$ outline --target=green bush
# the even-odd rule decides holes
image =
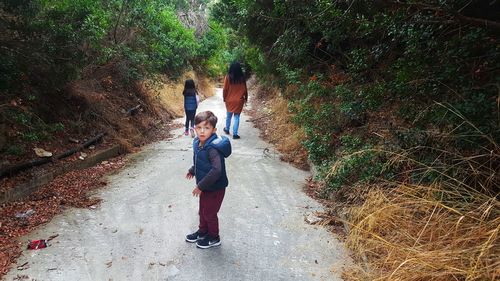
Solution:
[[[195,38],[192,30],[185,28],[177,19],[176,8],[185,7],[186,1],[170,1],[150,0],[132,1],[110,0],[81,0],[73,1],[40,0],[36,1],[2,2],[0,6],[2,13],[2,26],[0,30],[5,34],[0,41],[5,48],[0,48],[0,53],[5,59],[1,67],[0,88],[15,91],[16,86],[14,82],[24,77],[23,81],[30,82],[37,79],[36,86],[40,91],[61,88],[69,81],[79,77],[82,68],[89,65],[103,64],[113,61],[121,61],[130,73],[123,73],[126,78],[137,79],[143,76],[163,72],[177,74],[189,67],[189,63],[196,55],[200,44]],[[8,21],[8,17],[15,17],[17,21]]]
[[[359,184],[365,184],[374,182],[383,178],[391,179],[394,175],[393,172],[384,166],[383,159],[377,153],[365,146],[365,150],[357,151],[354,153],[339,156],[329,162],[325,162],[320,165],[318,170],[320,179],[324,180],[325,186],[322,195],[326,197],[332,192],[344,186]]]
[[[210,28],[206,33],[205,32],[199,41],[199,45],[196,56],[196,62],[206,70],[211,77],[215,77],[223,75],[227,70],[228,59],[226,61],[225,52],[228,47],[228,31],[217,22],[212,21],[208,23]]]
[[[347,182],[354,183],[359,180],[371,179],[379,174],[384,158],[366,152],[345,158],[341,151],[350,150],[351,142],[340,136],[350,131],[364,133],[373,126],[385,129],[392,134],[378,144],[389,150],[425,145],[437,148],[454,147],[471,155],[481,147],[495,149],[485,135],[496,140],[500,139],[498,116],[498,94],[500,55],[497,28],[483,23],[487,20],[499,20],[493,10],[498,10],[498,4],[493,2],[460,0],[456,1],[367,1],[282,1],[220,0],[214,5],[213,17],[230,27],[242,38],[240,48],[248,48],[261,52],[259,63],[259,77],[281,88],[288,99],[297,124],[303,127],[307,138],[304,145],[314,163],[327,167],[340,160],[338,175],[329,175],[328,180],[331,187],[336,188]],[[434,159],[438,150],[418,151],[418,159]],[[454,137],[443,138],[450,131]],[[468,121],[476,126],[467,126]]]
[[[6,150],[7,154],[15,156],[21,156],[25,154],[26,153],[24,147],[23,147],[19,145],[9,145]]]
[[[42,132],[26,132],[21,134],[22,139],[26,141],[32,142],[36,142],[47,139],[47,135]]]

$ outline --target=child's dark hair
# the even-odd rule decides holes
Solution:
[[[210,111],[203,111],[205,112],[201,112],[196,115],[194,121],[195,125],[196,125],[202,122],[207,121],[215,128],[218,120],[216,116]]]
[[[187,79],[185,82],[184,89],[195,89],[195,83],[193,79]]]
[[[196,90],[195,83],[193,79],[187,79],[185,82],[184,90],[183,91],[183,95],[186,96],[195,96],[196,94]]]

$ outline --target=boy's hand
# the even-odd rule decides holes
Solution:
[[[195,187],[192,192],[193,196],[198,197],[200,194],[201,196],[202,191],[203,190],[201,190],[197,187]]]
[[[185,179],[192,179],[194,177],[193,174],[192,174],[189,172],[188,172],[185,177],[187,178]]]

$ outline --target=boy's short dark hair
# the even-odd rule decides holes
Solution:
[[[207,121],[215,128],[218,120],[216,116],[210,111],[203,111],[205,112],[201,112],[196,115],[194,121],[195,125],[196,125],[202,122]]]

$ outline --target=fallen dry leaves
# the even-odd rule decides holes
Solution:
[[[21,249],[26,246],[22,242],[18,242],[17,238],[25,235],[41,224],[48,222],[57,214],[61,213],[66,207],[77,207],[82,208],[94,206],[99,203],[100,199],[88,197],[88,191],[106,185],[106,181],[102,179],[104,175],[113,170],[123,167],[125,161],[123,157],[118,157],[84,170],[73,171],[57,177],[50,183],[44,186],[37,191],[25,199],[3,204],[0,209],[0,278],[10,269],[11,265],[21,253]],[[30,210],[31,215],[23,217],[18,214],[26,213]]]

